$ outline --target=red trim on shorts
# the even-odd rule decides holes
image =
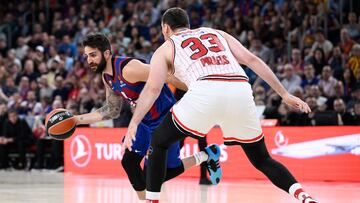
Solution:
[[[175,120],[177,123],[178,124],[185,130],[199,137],[204,137],[207,135],[203,133],[201,133],[199,132],[191,129],[187,127],[182,123],[181,122],[176,116],[174,112],[174,111],[171,110],[172,114],[173,115]]]
[[[244,140],[233,137],[226,137],[222,138],[224,139],[224,142],[236,142],[249,143],[257,141],[261,139],[264,135],[262,132],[260,135],[252,139]]]
[[[234,82],[248,82],[248,78],[246,76],[242,75],[238,75],[216,74],[212,74],[214,75],[209,75],[201,77],[197,80],[202,80],[217,81]]]
[[[203,80],[212,81],[218,81],[233,82],[248,82],[248,80],[242,79],[236,80],[238,79],[224,79],[214,78],[210,79],[211,78],[207,79],[203,79]]]
[[[246,77],[243,75],[238,75],[224,74],[210,74],[212,75],[208,75],[204,77],[218,76],[223,77],[221,76],[228,77]]]

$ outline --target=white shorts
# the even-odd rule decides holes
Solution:
[[[229,145],[243,143],[249,143],[259,141],[263,136],[260,121],[257,117],[255,104],[253,98],[251,86],[248,82],[243,80],[223,81],[214,81],[202,80],[194,82],[190,87],[188,91],[180,101],[172,107],[172,111],[173,119],[176,125],[183,131],[199,137],[204,137],[215,125],[219,125],[222,130],[225,144]]]

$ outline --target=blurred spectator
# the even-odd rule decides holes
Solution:
[[[22,72],[17,76],[16,80],[16,84],[19,84],[20,80],[21,79],[25,76],[26,77],[29,79],[29,82],[37,79],[40,75],[36,72],[35,73],[34,66],[34,62],[30,59],[29,59],[25,61],[24,67]]]
[[[360,83],[358,83],[355,85],[354,86],[351,93],[351,99],[349,103],[348,101],[348,105],[351,109],[352,108],[354,104],[360,101]]]
[[[341,81],[337,81],[334,87],[334,94],[333,96],[328,98],[327,103],[328,109],[332,109],[333,104],[336,99],[341,99],[346,103],[350,101],[351,97],[344,94],[344,89],[343,82]]]
[[[259,57],[266,63],[270,65],[273,64],[273,60],[274,60],[272,51],[269,48],[262,44],[261,40],[259,38],[255,38],[251,40],[250,45],[251,43],[250,48],[249,50],[254,54]],[[271,65],[270,67],[272,67]]]
[[[17,73],[17,71],[21,70],[22,66],[21,62],[19,58],[16,58],[15,51],[14,49],[11,49],[7,51],[7,58],[9,66],[13,67],[13,64],[15,64],[17,69],[15,70],[11,70],[14,72],[12,73]]]
[[[353,46],[356,42],[353,40],[351,38],[349,34],[347,29],[346,28],[342,28],[344,29],[341,29],[340,37],[341,41],[340,42],[340,46],[342,50],[346,57],[349,54]]]
[[[53,87],[50,87],[48,83],[48,77],[47,79],[46,75],[42,75],[39,79],[38,81],[40,90],[40,98],[42,98],[47,97],[52,98],[53,92],[54,91]]]
[[[6,83],[4,87],[3,88],[3,93],[8,97],[9,97],[15,93],[19,91],[18,90],[16,86],[15,85],[14,79],[12,77],[8,77],[6,80]]]
[[[5,102],[9,101],[9,99],[3,92],[0,86],[0,102]]]
[[[121,10],[119,8],[115,8],[114,10],[114,14],[111,18],[107,26],[107,27],[111,29],[114,25],[115,26],[118,21],[122,21],[123,17]]]
[[[17,43],[17,48],[15,50],[15,55],[19,60],[23,60],[24,58],[27,54],[29,47],[26,43],[25,39],[23,38],[25,37],[20,36],[19,38],[18,36]]]
[[[354,116],[350,114],[350,113],[346,111],[346,106],[343,100],[341,99],[336,99],[333,104],[333,107],[335,111],[337,114],[337,121],[338,125],[342,126],[343,125],[355,125]]]
[[[301,83],[301,87],[302,87],[307,90],[310,86],[315,85],[317,85],[319,82],[318,78],[315,76],[315,72],[314,68],[312,64],[309,64],[304,67],[304,76]]]
[[[309,96],[315,99],[316,103],[317,108],[318,107],[320,107],[321,110],[325,110],[326,108],[326,103],[328,99],[327,98],[322,96],[320,89],[318,85],[312,85],[310,88],[309,92]]]
[[[20,81],[18,89],[18,93],[19,92],[21,97],[23,100],[26,99],[27,93],[29,91],[30,87],[29,78],[27,76],[23,76]]]
[[[5,57],[8,51],[8,49],[5,35],[2,35],[2,33],[0,33],[0,55],[1,57]]]
[[[294,71],[293,66],[290,64],[286,64],[284,68],[284,78],[281,82],[285,88],[285,89],[289,91],[289,93],[293,94],[296,88],[300,86],[301,84],[301,77],[294,73]]]
[[[6,82],[7,77],[9,77],[9,74],[6,69],[4,65],[0,65],[0,87],[3,87],[5,84],[5,80]]]
[[[141,46],[142,46],[141,50],[137,51],[135,51],[134,55],[136,56],[134,57],[145,60],[145,62],[149,64],[150,62],[151,57],[153,54],[153,52],[151,50],[151,45],[149,41],[144,41]]]
[[[19,159],[14,168],[24,169],[26,165],[25,155],[26,149],[32,142],[32,132],[27,123],[23,120],[19,118],[17,112],[13,109],[8,110],[8,119],[5,123],[3,129],[3,133],[0,139],[0,165],[4,168],[8,167],[8,154],[13,151],[19,154]]]
[[[328,64],[327,63],[325,58],[324,51],[322,49],[318,48],[316,48],[313,56],[309,58],[308,62],[312,64],[315,70],[315,74],[317,75],[321,74],[323,67]]]
[[[275,36],[273,39],[273,46],[274,44],[273,51],[273,62],[277,65],[281,65],[285,62],[287,61],[286,48],[283,37],[279,36]],[[272,64],[273,63],[269,63],[271,64],[268,64],[271,68]],[[271,60],[270,62],[272,62]]]
[[[351,11],[348,15],[348,24],[344,26],[348,31],[349,34],[351,38],[356,39],[360,36],[360,30],[359,26],[357,22],[357,18],[356,13],[352,12]]]
[[[356,77],[359,71],[360,67],[360,44],[354,44],[351,50],[351,55],[348,61],[347,65],[352,71],[354,77]]]
[[[3,136],[3,128],[5,124],[5,120],[6,121],[8,116],[7,113],[7,107],[5,102],[0,102],[0,136]]]
[[[350,95],[353,90],[354,87],[356,83],[356,79],[353,75],[351,69],[347,68],[345,70],[344,68],[343,79],[344,83],[345,95]]]
[[[292,48],[291,63],[291,64],[294,68],[295,73],[299,75],[303,75],[304,73],[304,61],[302,60],[301,51],[299,49],[295,48],[293,50]]]
[[[36,96],[34,91],[30,90],[27,93],[26,99],[21,103],[21,108],[25,115],[33,116],[42,114],[43,109],[41,103],[36,100]]]
[[[334,87],[337,81],[332,75],[332,71],[330,67],[331,66],[325,66],[322,71],[322,73],[319,82],[319,86],[322,90],[324,95],[328,97],[330,97],[334,96],[335,92]]]
[[[75,43],[71,43],[71,39],[69,35],[64,35],[62,39],[62,43],[58,46],[58,52],[62,52],[65,53],[66,56],[75,57],[76,55],[77,50],[75,45],[73,44]]]
[[[64,86],[64,78],[61,76],[57,76],[55,79],[55,88],[53,92],[52,98],[54,99],[54,98],[59,95],[60,97],[61,95],[62,101],[67,101],[68,97],[69,91],[68,87]]]
[[[325,54],[325,58],[328,58],[331,51],[333,47],[333,44],[328,40],[325,37],[324,31],[322,29],[318,29],[315,34],[315,42],[312,47],[312,52],[313,52],[317,49],[322,49],[324,54]]]
[[[45,50],[43,46],[39,45],[37,46],[36,46],[35,50],[34,59],[33,59],[37,67],[42,61],[44,61],[45,56],[44,55]]]
[[[355,103],[353,109],[354,107],[354,125],[359,126],[360,124],[360,101],[359,101]]]
[[[344,69],[345,62],[342,55],[340,47],[337,46],[333,48],[332,56],[329,60],[329,64],[333,72],[333,76],[338,80],[341,80],[343,72],[343,67]]]

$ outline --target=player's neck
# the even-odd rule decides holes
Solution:
[[[173,31],[173,35],[174,34],[187,30],[191,29],[189,28],[184,27],[182,28],[178,28]]]
[[[107,73],[107,74],[111,75],[115,74],[113,73],[112,60],[113,56],[111,54],[108,60],[106,60],[106,67],[104,71],[103,72],[103,73]]]

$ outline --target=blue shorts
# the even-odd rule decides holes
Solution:
[[[154,128],[151,128],[141,122],[138,127],[136,135],[136,140],[133,142],[132,151],[142,156],[146,156],[148,150],[150,146],[151,139]],[[180,146],[179,142],[175,143],[169,147],[167,159],[167,168],[175,168],[181,166],[182,164],[180,157]],[[147,160],[145,160],[145,165],[147,165]]]

